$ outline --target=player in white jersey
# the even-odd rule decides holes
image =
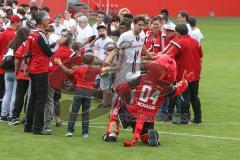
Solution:
[[[121,50],[122,50],[121,57],[120,61],[122,68],[119,73],[117,73],[115,82],[114,86],[127,81],[140,75],[141,54],[142,50],[144,47],[145,34],[142,31],[144,27],[145,23],[145,18],[142,16],[136,16],[133,21],[134,23],[134,29],[126,32],[121,35],[117,43],[117,47]],[[145,48],[144,51],[145,53]]]

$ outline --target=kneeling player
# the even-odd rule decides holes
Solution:
[[[170,95],[175,96],[179,95],[187,88],[188,82],[193,77],[192,73],[188,74],[184,74],[182,81],[178,84],[174,86],[171,84],[175,81],[176,75],[176,64],[174,60],[167,55],[163,55],[154,61],[145,65],[147,73],[142,75],[135,79],[125,83],[117,86],[116,90],[120,98],[121,99],[122,95],[129,93],[132,89],[136,89],[135,94],[134,103],[130,105],[126,105],[123,100],[119,100],[116,106],[112,112],[110,118],[109,122],[106,129],[106,133],[103,138],[106,141],[116,141],[119,134],[119,123],[126,129],[130,125],[133,129],[133,137],[131,141],[127,140],[123,143],[125,147],[129,147],[134,146],[137,141],[140,137],[143,143],[153,146],[159,146],[158,134],[156,130],[154,130],[154,122],[155,116],[166,97]]]

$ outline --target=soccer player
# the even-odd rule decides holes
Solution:
[[[189,17],[189,23],[191,27],[192,31],[191,37],[195,39],[201,44],[201,43],[204,39],[204,37],[200,30],[196,25],[196,19],[193,17]]]

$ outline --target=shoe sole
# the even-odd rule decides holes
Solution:
[[[148,134],[149,136],[149,140],[148,144],[151,146],[159,146],[158,143],[157,137],[156,133],[152,130],[151,131],[150,130]]]

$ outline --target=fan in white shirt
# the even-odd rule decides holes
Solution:
[[[104,17],[104,13],[102,12],[98,12],[97,15],[96,19],[96,23],[92,26],[93,30],[93,35],[98,35],[98,32],[97,27],[100,25],[105,25],[103,21]]]
[[[107,36],[106,27],[103,25],[99,25],[97,28],[99,37],[98,38],[95,42],[94,44],[94,48],[92,48],[98,52],[95,53],[97,53],[96,55],[100,60],[105,61],[107,56],[105,53],[105,49],[108,44],[110,43],[114,43],[114,41],[110,38]]]
[[[55,30],[54,33],[59,36],[60,36],[63,29],[65,29],[64,25],[61,24],[61,22],[62,16],[60,14],[56,14],[54,17],[54,23],[50,24],[53,25]]]
[[[71,30],[75,27],[76,27],[76,21],[70,17],[72,17],[72,11],[69,9],[67,9],[67,11],[66,9],[64,13],[65,19],[63,24],[66,29]]]
[[[87,38],[90,38],[88,37],[93,36],[93,28],[89,25],[88,20],[89,19],[85,16],[82,16],[78,18],[77,30],[77,34],[76,32],[77,36],[76,41],[81,43],[83,44]]]
[[[201,43],[204,39],[204,37],[200,30],[196,25],[196,19],[193,17],[189,17],[189,22],[192,32],[191,33],[191,37],[195,39],[201,44]]]
[[[188,35],[190,35],[191,37],[192,31],[192,30],[188,22],[189,20],[189,16],[187,12],[185,11],[180,11],[179,13],[178,11],[177,20],[179,24],[186,24],[188,28]]]

